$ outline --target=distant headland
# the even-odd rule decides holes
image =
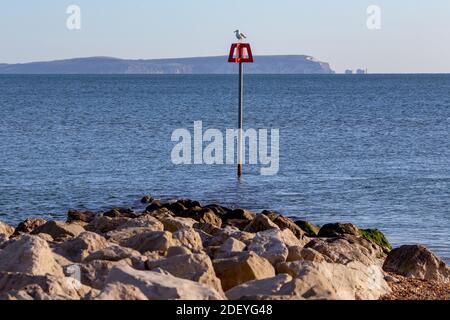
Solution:
[[[228,64],[226,56],[213,56],[211,57],[202,57],[184,58],[136,60],[112,58],[113,57],[99,57],[77,58],[72,59],[18,64],[0,64],[0,74],[232,74],[236,72],[235,66]],[[329,63],[319,61],[310,56],[302,55],[270,55],[255,57],[255,63],[246,66],[246,73],[251,74],[332,74],[336,73],[330,67]]]

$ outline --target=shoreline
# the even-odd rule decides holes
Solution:
[[[274,211],[253,212],[243,209],[231,209],[215,204],[202,206],[199,202],[187,199],[163,201],[145,195],[141,201],[146,210],[117,208],[102,212],[69,210],[66,221],[27,219],[15,227],[0,222],[0,299],[136,300],[149,299],[169,300],[174,299],[200,300],[211,299],[281,299],[285,300],[324,299],[392,300],[407,299],[450,299],[450,267],[424,246],[414,245],[392,248],[388,240],[381,231],[374,229],[361,229],[350,223],[331,223],[317,226],[307,221],[291,219]],[[161,286],[167,289],[164,294],[159,290]]]

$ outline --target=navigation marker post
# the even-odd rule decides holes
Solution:
[[[239,131],[238,144],[238,162],[237,173],[239,179],[242,176],[243,159],[244,152],[243,145],[243,111],[244,89],[244,80],[243,63],[253,63],[253,57],[250,45],[249,43],[232,43],[230,51],[228,61],[230,63],[239,63],[239,101],[238,124]]]

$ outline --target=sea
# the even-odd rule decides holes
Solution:
[[[222,132],[238,127],[238,75],[0,75],[0,220],[14,225],[28,217],[64,219],[68,209],[85,209],[100,211],[119,206],[140,209],[145,208],[139,201],[144,194],[163,199],[190,198],[205,204],[216,203],[233,208],[247,208],[257,212],[266,209],[276,210],[291,217],[310,221],[320,225],[333,222],[351,222],[362,228],[377,228],[384,232],[395,247],[405,244],[424,244],[449,264],[450,260],[450,75],[246,75],[244,82],[244,129],[279,129],[279,169],[276,175],[261,175],[261,164],[245,164],[242,180],[236,178],[236,164],[174,164],[172,154],[176,143],[171,137],[177,128],[193,132],[194,122],[202,121],[203,131],[212,128]]]

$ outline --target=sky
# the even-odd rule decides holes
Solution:
[[[280,54],[304,54],[329,63],[334,70],[341,72],[347,69],[367,68],[370,73],[450,73],[450,0],[239,0],[136,0],[118,1],[96,0],[41,0],[37,1],[21,0],[1,0],[0,5],[0,63],[17,63],[94,56],[109,56],[121,58],[140,59],[221,55],[227,55],[231,43],[235,40],[233,32],[237,28],[246,33],[255,55]],[[70,15],[66,13],[68,5],[78,5],[81,10],[81,30],[69,30],[65,24]],[[381,29],[371,30],[366,25],[369,15],[366,9],[371,5],[377,5],[381,10]]]

